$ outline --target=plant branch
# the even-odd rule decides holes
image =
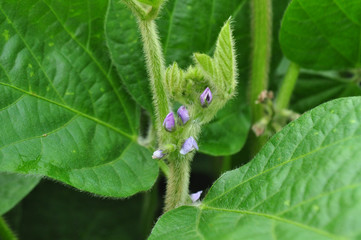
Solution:
[[[277,95],[276,104],[276,105],[279,110],[286,109],[288,108],[291,99],[292,93],[295,87],[299,74],[300,67],[296,64],[291,62],[291,63],[286,74],[284,78],[280,89]]]
[[[3,218],[3,217],[0,216],[0,239],[5,240],[17,240],[17,238],[5,221]]]
[[[256,101],[260,93],[268,88],[268,79],[270,64],[272,41],[272,5],[271,0],[251,0],[252,22],[252,42],[253,42],[251,75],[250,88],[250,97],[249,95],[252,115],[252,123],[255,123],[261,119],[264,115],[262,107],[260,104],[256,104]],[[252,148],[253,153],[256,153],[266,141],[265,137],[257,138],[253,135]]]

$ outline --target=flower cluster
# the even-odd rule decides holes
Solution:
[[[169,113],[164,120],[163,125],[166,131],[170,132],[174,132],[176,129],[176,122],[177,122],[182,126],[186,125],[186,123],[190,120],[190,116],[188,111],[185,106],[181,106],[177,111],[178,121],[176,121],[175,117],[173,112]],[[179,152],[180,154],[185,155],[190,152],[194,150],[199,150],[198,145],[194,137],[190,136],[183,143],[180,151]],[[207,107],[211,104],[212,100],[212,95],[211,90],[207,87],[204,91],[200,96],[200,103],[203,108]],[[157,149],[153,154],[152,159],[161,159],[169,153],[169,149]]]

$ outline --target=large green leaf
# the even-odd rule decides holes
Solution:
[[[198,52],[211,54],[214,49],[218,34],[225,21],[233,15],[235,30],[234,34],[239,52],[237,54],[241,77],[238,91],[240,97],[219,114],[212,124],[204,129],[204,136],[212,136],[212,138],[202,137],[200,141],[200,151],[213,155],[228,155],[239,151],[245,142],[250,124],[248,124],[248,110],[245,106],[245,87],[248,74],[249,54],[248,56],[249,34],[248,4],[246,0],[235,1],[231,0],[222,1],[194,0],[169,0],[162,11],[161,15],[157,22],[159,26],[159,30],[167,65],[177,61],[182,68],[188,67],[192,62],[193,53]],[[111,55],[119,74],[130,93],[137,102],[147,109],[151,109],[151,97],[142,48],[141,38],[138,33],[137,24],[131,13],[121,1],[110,0],[109,8],[107,13],[106,26],[107,41]],[[214,134],[221,131],[224,136],[228,136],[232,139],[238,140],[229,142],[227,137],[215,136],[220,144],[218,148],[214,148]],[[231,120],[240,124],[234,128],[228,128]]]
[[[45,239],[68,240],[121,240],[141,239],[140,232],[144,226],[139,225],[141,215],[143,200],[142,196],[138,195],[132,199],[124,200],[117,200],[103,199],[91,197],[87,194],[78,192],[60,185],[48,181],[44,181],[37,186],[32,193],[25,198],[18,207],[11,211],[5,216],[14,231],[16,232],[20,239],[33,240]]]
[[[2,215],[12,208],[28,194],[38,183],[40,179],[36,177],[1,172],[0,175],[0,215]]]
[[[151,188],[158,174],[157,162],[152,161],[150,152],[136,143],[139,120],[139,109],[130,98],[122,87],[109,59],[103,33],[103,23],[106,10],[106,1],[68,0],[62,1],[10,0],[0,2],[0,68],[0,170],[5,171],[45,175],[61,181],[83,190],[107,196],[122,197]]]
[[[360,36],[361,14],[361,6],[360,1],[340,0],[293,0],[287,10],[282,23],[280,38],[281,45],[284,53],[288,58],[306,68],[317,69],[339,69],[361,67],[361,40]]]
[[[195,206],[185,206],[166,213],[158,222],[152,232],[150,239],[166,239],[170,236],[175,239],[359,239],[361,235],[360,223],[361,205],[360,199],[361,195],[361,150],[359,142],[361,141],[361,97],[355,97],[335,100],[317,107],[290,124],[272,138],[249,164],[224,174],[217,180],[208,193],[203,202]]]

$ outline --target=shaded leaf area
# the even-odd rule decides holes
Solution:
[[[361,96],[361,89],[358,83],[349,79],[343,79],[338,76],[333,76],[318,74],[316,73],[312,74],[306,73],[301,74],[296,86],[292,99],[291,104],[291,108],[297,112],[301,113],[313,108],[327,101],[342,97],[357,96]]]
[[[0,215],[4,214],[12,208],[26,196],[39,182],[40,178],[32,176],[21,175],[17,174],[0,172]]]
[[[284,53],[288,58],[306,68],[321,70],[336,69],[355,68],[361,66],[361,17],[361,5],[359,1],[339,0],[321,0],[317,1],[311,0],[293,0],[286,12],[282,24],[280,38],[281,45]]]
[[[212,187],[201,204],[197,206],[185,206],[169,212],[160,218],[152,232],[150,239],[166,239],[170,234],[177,239],[359,239],[361,235],[360,224],[361,205],[359,200],[361,196],[361,167],[359,142],[361,138],[361,97],[356,97],[339,99],[324,104],[306,113],[297,120],[291,123],[275,135],[271,139],[251,162],[242,167],[226,173],[219,178]]]
[[[93,197],[88,194],[74,191],[58,184],[44,181],[35,188],[33,192],[29,195],[13,210],[5,216],[20,239],[34,240],[45,239],[70,240],[83,240],[124,239],[144,239],[144,236],[140,236],[143,226],[139,225],[143,201],[142,195],[126,200],[118,200],[102,199]]]
[[[291,98],[290,109],[291,109],[299,113],[303,113],[325,102],[339,98],[346,97],[357,96],[361,95],[360,77],[358,72],[348,71],[317,71],[301,69],[296,85]],[[274,76],[275,82],[277,82],[279,88],[282,82],[290,64],[290,63],[285,57],[278,67]]]
[[[105,21],[105,35],[110,55],[116,67],[118,73],[127,89],[137,103],[152,113],[152,97],[147,74],[145,66],[146,66],[142,45],[141,37],[138,31],[138,28],[135,17],[122,1],[109,0],[109,3]]]
[[[139,109],[121,85],[121,81],[112,66],[106,48],[103,32],[103,27],[106,5],[105,1],[90,1],[80,0],[52,1],[48,0],[40,1],[31,0],[23,2],[12,0],[0,2],[0,93],[1,97],[0,104],[0,170],[4,171],[45,175],[86,191],[108,196],[119,197],[129,196],[137,192],[147,190],[153,185],[158,173],[157,163],[152,161],[150,152],[136,143],[139,120]]]
[[[250,124],[250,120],[248,116],[242,113],[248,111],[245,110],[246,106],[243,105],[243,109],[237,106],[237,102],[241,100],[238,96],[237,98],[231,100],[225,108],[218,113],[216,119],[209,124],[205,125],[203,133],[201,134],[201,138],[200,151],[206,154],[215,156],[220,155],[227,155],[236,153],[240,150],[239,147],[244,145],[246,139],[239,136],[247,136]],[[225,131],[225,126],[227,127],[227,131]],[[242,109],[241,111],[238,110]]]
[[[248,3],[244,0],[236,1],[226,0],[228,1],[170,0],[166,4],[157,22],[167,65],[177,61],[182,68],[186,68],[193,62],[192,56],[195,51],[212,55],[218,34],[225,21],[232,15],[234,22],[234,33],[238,58],[238,66],[240,70],[240,82],[238,87],[239,99],[228,105],[228,109],[224,109],[214,121],[216,129],[207,126],[204,131],[205,136],[210,135],[222,128],[225,135],[233,135],[232,138],[237,137],[240,141],[231,142],[227,141],[221,143],[217,149],[210,149],[213,139],[201,138],[200,143],[200,151],[206,153],[214,155],[226,155],[234,153],[241,149],[246,139],[249,124],[244,124],[244,118],[249,118],[248,110],[245,106],[246,100],[245,87],[248,75],[249,53],[249,14]],[[119,1],[111,0],[107,14],[106,27],[107,42],[114,62],[120,75],[130,93],[136,101],[146,109],[151,109],[151,97],[142,48],[142,44],[136,22],[130,11]],[[228,128],[227,121],[221,118],[226,116],[241,124],[235,129]]]

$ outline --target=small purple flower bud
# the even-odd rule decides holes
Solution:
[[[177,111],[177,113],[183,124],[184,126],[186,123],[190,118],[188,111],[185,106],[181,106]]]
[[[212,95],[211,90],[207,87],[204,91],[200,96],[200,100],[202,107],[208,107],[208,106],[212,101]]]
[[[197,143],[193,137],[188,137],[190,138],[186,139],[180,151],[181,154],[184,155],[194,150],[195,149],[199,150]]]
[[[155,159],[160,159],[164,157],[165,155],[162,150],[157,150],[153,153],[152,158]]]
[[[175,130],[175,121],[173,112],[170,112],[166,117],[163,123],[164,128],[168,131],[171,132]]]
[[[190,197],[193,203],[194,203],[199,200],[201,195],[203,191],[198,191],[198,192],[191,194],[190,193]]]

